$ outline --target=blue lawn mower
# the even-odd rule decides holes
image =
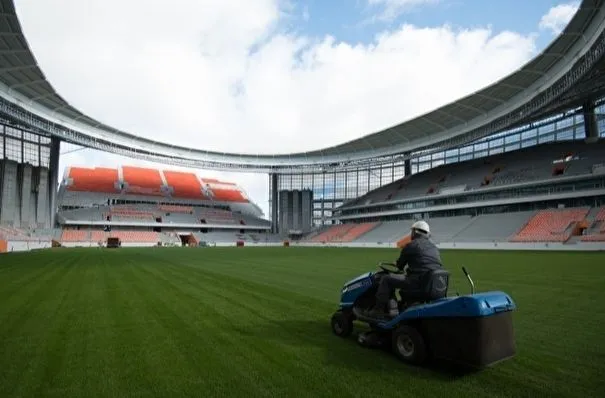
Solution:
[[[450,273],[444,269],[428,272],[423,282],[425,290],[412,297],[406,296],[406,301],[393,297],[390,302],[390,319],[378,320],[367,317],[366,312],[375,304],[375,295],[381,278],[390,273],[402,273],[391,263],[379,263],[380,271],[365,273],[345,283],[341,293],[339,308],[331,318],[332,331],[338,336],[347,337],[353,333],[353,321],[365,322],[372,330],[358,334],[358,341],[361,345],[372,348],[389,348],[404,362],[416,365],[424,364],[430,359],[440,360],[475,369],[484,368],[513,357],[516,351],[512,318],[516,306],[509,294],[499,291],[475,293],[475,286],[465,267],[461,267],[471,287],[471,294],[448,296]]]

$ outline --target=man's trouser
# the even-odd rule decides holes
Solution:
[[[400,289],[400,296],[405,297],[406,290],[407,292],[415,292],[419,290],[420,280],[416,277],[411,277],[400,274],[386,274],[381,277],[376,295],[376,305],[383,308],[394,295],[396,289]]]

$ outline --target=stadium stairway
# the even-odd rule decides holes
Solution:
[[[604,207],[596,208],[591,209],[587,217],[587,221],[588,227],[585,231],[585,235],[581,237],[581,242],[605,242],[605,205]]]
[[[603,221],[605,218],[605,207],[594,207],[596,208],[591,208],[586,217],[585,220],[592,226],[595,222],[599,221]]]

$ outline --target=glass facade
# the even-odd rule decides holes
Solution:
[[[35,134],[10,126],[3,124],[0,128],[0,159],[7,159],[15,161],[19,163],[27,163],[33,166],[49,168],[50,162],[50,148],[51,138]]]
[[[410,161],[411,173],[415,174],[445,164],[450,164],[516,150],[554,141],[562,141],[583,140],[586,136],[583,116],[581,112],[570,116],[554,116],[535,123],[506,131],[478,140],[462,147],[429,154],[415,153]],[[333,210],[350,200],[356,199],[370,191],[404,177],[404,161],[397,162],[375,167],[348,171],[334,171],[310,174],[278,174],[278,190],[312,189],[313,193],[313,221],[316,226],[331,222],[325,220],[332,216]],[[599,137],[605,137],[605,104],[602,100],[595,108]],[[269,184],[269,198],[271,198],[271,184]],[[269,206],[270,210],[272,206],[271,200]]]
[[[332,210],[340,206],[347,201],[357,198],[383,185],[388,184],[404,176],[404,161],[374,167],[333,172],[298,174],[278,174],[278,190],[293,190],[310,189],[313,193],[313,221],[315,225],[321,225],[324,219],[332,216]],[[271,183],[268,187],[271,191]],[[270,192],[268,197],[272,197]],[[272,214],[270,209],[269,214]]]
[[[532,126],[527,126],[507,131],[487,137],[470,144],[461,147],[427,155],[418,156],[411,160],[411,173],[415,174],[444,164],[450,164],[516,150],[555,141],[559,142],[564,141],[582,140],[586,138],[584,123],[584,118],[582,114],[577,114],[572,116],[546,119]],[[605,104],[601,104],[594,110],[597,114],[597,124],[600,137],[605,137]]]

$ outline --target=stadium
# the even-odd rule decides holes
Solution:
[[[294,396],[360,396],[409,391],[409,395],[598,396],[604,391],[605,349],[600,333],[604,321],[605,279],[603,273],[605,238],[605,6],[602,0],[584,0],[568,25],[539,55],[508,76],[468,96],[390,128],[333,146],[300,153],[262,155],[193,149],[156,141],[100,123],[66,102],[48,82],[25,38],[12,0],[0,0],[0,53],[0,303],[0,396],[111,395]],[[415,220],[426,220],[452,274],[452,283],[461,293],[466,287],[458,268],[469,267],[480,290],[506,290],[520,306],[514,322],[518,351],[516,358],[479,374],[459,377],[403,365],[384,353],[366,350],[331,336],[329,322],[343,282],[374,267],[378,261],[396,259],[399,245]],[[62,142],[164,165],[156,168],[123,164],[112,167],[58,167]],[[262,173],[269,181],[269,214],[236,182],[205,177],[203,169]]]

